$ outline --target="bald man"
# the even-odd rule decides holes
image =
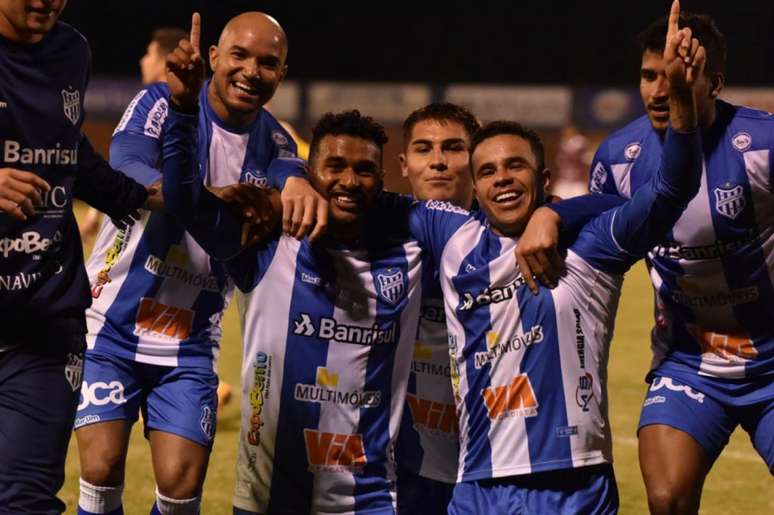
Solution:
[[[217,377],[215,371],[221,333],[221,316],[233,290],[222,266],[209,258],[171,214],[162,211],[145,217],[129,230],[120,230],[109,223],[103,224],[87,267],[94,301],[87,314],[88,328],[85,372],[75,425],[81,464],[79,514],[123,514],[122,497],[127,449],[132,425],[142,408],[145,433],[150,442],[156,484],[156,500],[150,513],[198,514],[201,492],[215,430]],[[240,182],[263,186],[282,186],[281,181],[266,174],[274,158],[297,155],[294,140],[263,106],[271,98],[286,73],[287,40],[283,30],[274,18],[252,11],[233,18],[224,29],[217,46],[209,47],[209,60],[213,73],[198,99],[200,169],[206,187],[220,187]],[[111,144],[111,163],[143,184],[150,184],[160,179],[159,164],[165,142],[164,122],[170,105],[169,85],[157,82],[142,89],[130,103],[116,129]],[[299,236],[310,227],[314,215],[288,208],[286,226]],[[282,193],[291,204],[310,206],[308,199],[292,192],[311,187],[304,181],[291,177]],[[199,15],[194,16],[190,43],[198,49]]]

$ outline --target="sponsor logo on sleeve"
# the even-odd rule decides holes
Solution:
[[[288,140],[286,136],[280,132],[273,132],[272,135],[272,139],[277,146],[283,147],[288,145]]]
[[[481,391],[490,419],[495,420],[513,416],[522,417],[535,417],[538,413],[538,403],[529,378],[526,374],[519,374],[507,385],[487,387]]]
[[[334,473],[346,473],[361,472],[367,461],[362,434],[345,434],[326,432],[304,428],[304,435],[309,466],[308,471],[315,473],[325,472]]]
[[[149,111],[143,128],[143,133],[147,136],[158,139],[161,134],[162,128],[168,114],[168,101],[164,98],[159,98],[153,105]]]
[[[641,152],[641,146],[639,142],[634,142],[627,145],[624,150],[624,156],[628,161],[632,161],[636,160],[639,156]]]
[[[731,141],[734,148],[739,151],[742,152],[746,150],[751,146],[752,142],[752,138],[750,134],[746,132],[738,132],[732,137]]]
[[[137,105],[147,92],[147,89],[143,89],[138,93],[135,96],[129,104],[123,114],[118,124],[114,130],[113,135],[126,129],[126,127],[132,116]]]

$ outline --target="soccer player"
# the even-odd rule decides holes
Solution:
[[[439,277],[427,273],[424,277],[419,325],[411,366],[405,408],[396,448],[398,483],[397,509],[400,514],[445,514],[456,482],[459,438],[450,374],[450,367],[444,310]],[[473,186],[468,154],[471,138],[480,125],[473,114],[461,106],[442,102],[428,105],[411,113],[403,124],[403,151],[399,157],[403,176],[409,180],[414,197],[419,200],[447,201],[469,211],[473,202]]]
[[[689,27],[707,50],[707,64],[699,82],[698,110],[703,136],[704,171],[701,190],[664,240],[650,252],[648,263],[655,292],[656,320],[652,335],[653,362],[639,426],[639,456],[652,514],[697,514],[703,485],[708,471],[739,424],[748,432],[755,448],[774,474],[774,321],[769,315],[774,298],[774,204],[771,157],[774,150],[774,115],[718,100],[723,85],[726,54],[725,40],[712,19],[705,15],[683,14],[680,26]],[[669,83],[663,51],[663,36],[667,29],[666,19],[651,24],[639,36],[642,53],[640,90],[647,114],[608,137],[599,148],[592,166],[590,190],[630,197],[650,180],[661,153],[669,113]]]
[[[543,289],[534,297],[523,288],[524,278],[515,271],[513,249],[533,211],[541,204],[549,173],[544,167],[542,146],[536,134],[510,122],[495,122],[484,127],[472,138],[471,158],[476,196],[482,212],[471,216],[451,205],[429,201],[411,214],[412,232],[439,267],[445,304],[461,438],[459,478],[448,513],[613,513],[617,511],[617,494],[612,471],[605,385],[607,352],[623,273],[666,233],[699,188],[701,166],[699,133],[668,131],[660,172],[628,202],[591,220],[568,250],[567,273],[554,291]],[[693,95],[705,50],[677,28],[676,10],[666,52],[673,89],[670,118],[676,131],[694,130],[697,123]],[[686,39],[688,62],[677,56],[678,44]],[[567,210],[560,203],[550,209]]]
[[[329,230],[317,246],[278,234],[257,247],[241,251],[235,228],[238,224],[197,179],[188,143],[196,131],[196,117],[184,114],[195,110],[196,96],[184,93],[194,87],[174,88],[168,120],[170,142],[165,156],[163,181],[167,202],[205,249],[227,262],[227,267],[237,286],[248,294],[244,326],[245,356],[243,360],[243,425],[240,440],[234,513],[332,513],[343,512],[394,513],[394,465],[391,451],[399,425],[419,311],[422,261],[419,250],[390,223],[396,206],[380,196],[382,184],[382,148],[387,138],[381,126],[356,111],[325,115],[316,126],[310,146],[311,182],[329,201]],[[169,67],[176,75],[185,77],[190,61],[175,56]],[[262,301],[269,294],[272,302]]]
[[[88,266],[94,304],[88,312],[88,347],[81,399],[75,424],[81,463],[79,514],[122,513],[122,496],[127,448],[132,426],[142,408],[146,434],[149,438],[157,487],[153,513],[198,513],[202,486],[215,430],[217,376],[216,369],[222,315],[233,289],[221,265],[211,260],[170,213],[159,212],[146,216],[131,229],[121,230],[104,223]],[[295,143],[262,105],[270,99],[286,72],[287,40],[278,22],[262,13],[249,12],[229,20],[217,44],[208,51],[214,76],[202,90],[199,103],[200,131],[195,152],[205,184],[217,187],[240,182],[264,186],[270,183],[267,171],[272,158],[295,155]],[[141,90],[131,102],[117,127],[111,145],[111,162],[138,180],[148,185],[161,178],[158,166],[167,139],[164,123],[168,111],[169,85],[159,81]],[[198,20],[192,22],[191,43],[198,49]]]
[[[142,84],[147,85],[165,80],[165,63],[166,55],[177,47],[178,41],[189,36],[180,28],[161,28],[154,31],[145,53],[140,61]],[[90,240],[98,233],[100,218],[99,213],[95,208],[90,208],[79,224],[80,235],[83,241]]]
[[[4,78],[0,86],[0,122],[3,151],[0,166],[0,334],[0,514],[61,513],[65,505],[55,497],[64,480],[64,462],[77,403],[82,370],[85,327],[84,311],[90,301],[79,236],[72,210],[72,198],[77,197],[120,220],[150,200],[146,188],[113,169],[96,153],[81,132],[83,101],[88,82],[90,59],[88,43],[75,29],[57,20],[66,2],[61,0],[46,1],[0,0],[0,70]]]

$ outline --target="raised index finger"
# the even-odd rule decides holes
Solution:
[[[671,37],[675,36],[679,29],[680,4],[679,0],[674,0],[671,6],[670,12],[668,20],[667,40],[670,40]]]
[[[192,15],[190,37],[190,43],[194,49],[197,54],[199,53],[200,42],[201,24],[201,20],[199,12],[194,12]]]

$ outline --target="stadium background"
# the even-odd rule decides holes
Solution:
[[[468,106],[484,121],[503,118],[514,119],[538,129],[545,142],[549,166],[570,182],[584,180],[578,173],[605,135],[643,113],[637,90],[639,55],[634,39],[637,32],[668,9],[668,1],[579,3],[573,6],[549,1],[497,9],[450,2],[443,4],[443,15],[414,6],[395,13],[336,13],[317,7],[300,14],[300,4],[234,1],[96,2],[73,0],[62,18],[83,32],[93,48],[93,79],[86,97],[86,133],[106,156],[112,131],[125,106],[140,87],[137,64],[153,29],[162,26],[188,27],[191,11],[198,9],[203,15],[203,46],[216,42],[220,29],[230,17],[245,10],[263,10],[275,16],[285,27],[290,41],[289,74],[269,106],[275,114],[291,123],[301,136],[308,139],[313,122],[324,112],[355,108],[382,121],[391,139],[385,150],[386,185],[392,190],[407,191],[396,160],[401,148],[400,123],[411,110],[435,100],[449,100]],[[637,461],[635,430],[650,356],[648,345],[652,296],[644,267],[639,266],[627,275],[611,353],[609,386],[616,466],[623,514],[648,513]],[[728,39],[729,61],[725,99],[774,111],[774,37],[774,2],[683,1],[683,8],[713,15]],[[743,432],[737,431],[707,480],[701,513],[706,514],[774,513],[771,478]],[[218,434],[205,485],[203,514],[230,514],[239,419],[237,398],[227,406],[219,420]],[[146,513],[152,501],[153,483],[148,448],[139,431],[135,430],[128,457],[125,502],[126,514]],[[228,310],[219,369],[224,380],[239,385],[240,341],[235,309]],[[62,495],[72,513],[77,501],[78,453],[73,440],[69,454],[67,479]],[[573,134],[582,134],[585,140],[571,139]]]

